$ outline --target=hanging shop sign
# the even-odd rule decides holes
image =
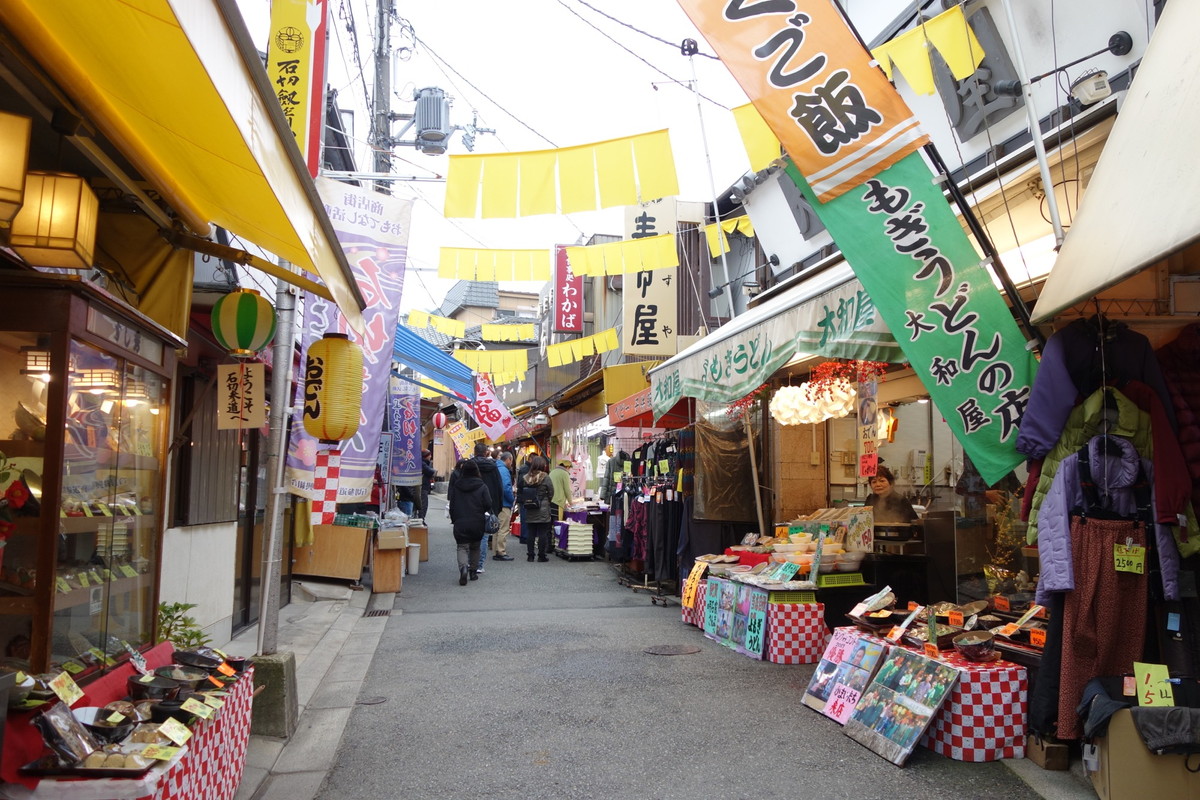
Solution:
[[[1024,459],[1015,449],[1017,431],[1037,365],[1003,298],[998,292],[924,161],[916,153],[851,192],[829,203],[817,204],[812,190],[790,163],[787,170],[816,211],[867,291],[884,324],[896,335],[906,357],[987,484],[995,484]]]
[[[473,440],[468,438],[465,424],[457,421],[446,426],[443,430],[445,434],[449,436],[454,446],[457,458],[464,458],[471,454],[473,450]]]
[[[265,386],[265,366],[259,363],[240,363],[218,366],[217,383],[219,395],[217,425],[217,430],[238,430],[259,428],[266,423]]]
[[[823,202],[833,199],[913,152],[928,140],[911,112],[838,13],[833,2],[798,3],[793,0],[747,3],[742,0],[680,0],[680,4],[715,50]]]
[[[625,213],[625,239],[649,238],[677,233],[677,200],[674,196],[628,206]]]
[[[567,259],[567,249],[565,245],[555,245],[554,295],[554,331],[562,333],[580,333],[583,329],[583,278],[572,271]]]
[[[694,348],[650,371],[655,419],[665,415],[682,397],[693,397],[711,402],[732,403],[765,383],[773,373],[800,353],[832,357],[895,363],[903,361],[905,357],[861,283],[853,279],[815,296],[785,296],[745,314],[733,322],[740,327],[730,334],[711,333],[712,346]]]
[[[622,292],[624,325],[622,347],[627,355],[674,355],[677,351],[677,267],[669,268],[638,272],[625,276]]]
[[[364,335],[352,334],[362,350],[362,366],[355,389],[356,403],[360,403],[362,419],[373,421],[341,444],[339,502],[369,502],[373,482],[381,423],[384,417],[395,340],[399,335],[396,323],[403,286],[412,202],[320,177],[315,183],[367,306],[363,313]],[[302,394],[298,402],[302,409],[295,418],[286,461],[288,491],[307,497],[312,489],[316,438],[303,429],[306,401]],[[334,303],[306,292],[301,341],[306,352],[328,332],[345,332],[349,329]]]
[[[857,383],[857,399],[858,405],[857,424],[859,448],[858,477],[871,477],[877,473],[878,465],[877,437],[879,412],[877,401],[878,381],[868,380]]]
[[[328,0],[271,0],[271,27],[268,43],[267,73],[288,124],[305,159],[310,175],[315,178],[318,174],[323,113],[324,109],[326,27]]]

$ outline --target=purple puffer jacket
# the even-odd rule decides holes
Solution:
[[[1072,591],[1075,587],[1070,530],[1072,509],[1082,505],[1084,495],[1079,482],[1078,452],[1063,459],[1051,487],[1042,504],[1039,516],[1039,549],[1041,574],[1035,600],[1044,605],[1051,592]],[[1109,437],[1121,447],[1121,455],[1105,455],[1102,451],[1102,436],[1096,436],[1087,443],[1092,476],[1099,494],[1112,496],[1112,509],[1121,514],[1133,514],[1136,510],[1136,501],[1132,487],[1136,478],[1139,459],[1152,485],[1154,465],[1147,459],[1140,459],[1132,443],[1119,437]],[[1155,546],[1162,578],[1164,596],[1169,600],[1178,600],[1179,555],[1170,526],[1155,524]]]

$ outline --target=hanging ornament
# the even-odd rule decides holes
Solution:
[[[327,333],[324,337],[311,345],[306,356],[303,424],[306,431],[323,443],[333,443],[353,437],[359,428],[361,407],[363,372],[363,352],[360,346],[350,341],[345,334]]]
[[[270,343],[276,331],[276,316],[273,306],[254,289],[237,289],[218,299],[211,310],[211,326],[218,343],[236,357],[245,358],[255,355]]]
[[[439,411],[432,416],[432,424],[435,429],[442,429],[446,424],[448,419],[446,414]]]

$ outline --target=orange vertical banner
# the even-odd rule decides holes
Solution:
[[[871,64],[871,54],[860,44],[830,0],[679,0],[681,6],[730,70],[822,202],[830,201],[902,159],[928,141],[916,118],[880,70]]]

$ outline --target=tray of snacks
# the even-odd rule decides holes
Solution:
[[[120,745],[112,745],[93,751],[80,762],[64,764],[57,755],[51,754],[21,767],[20,772],[24,774],[45,777],[60,777],[65,776],[87,778],[136,778],[144,774],[158,762],[154,759],[148,758],[141,754],[146,745],[129,743]]]

